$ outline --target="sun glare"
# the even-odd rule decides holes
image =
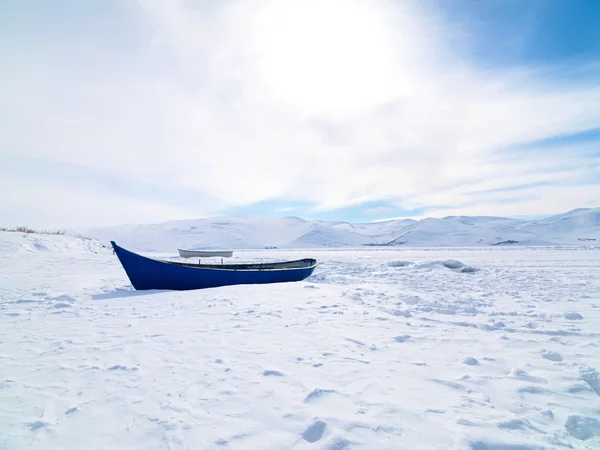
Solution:
[[[393,97],[394,93],[392,37],[383,12],[376,2],[353,0],[299,1],[271,2],[259,15],[251,44],[254,55],[258,57],[258,75],[261,85],[271,96],[304,113],[313,115],[341,117],[359,113],[374,107]]]

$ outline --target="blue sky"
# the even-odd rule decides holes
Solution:
[[[600,2],[593,0],[432,0],[397,2],[366,2],[358,0],[224,2],[192,0],[69,1],[13,0],[0,3],[0,24],[2,83],[0,154],[0,226],[70,227],[151,222],[229,214],[290,215],[326,220],[368,221],[399,217],[482,215],[536,217],[600,204]]]
[[[492,1],[470,0],[438,0],[437,7],[442,8],[449,22],[461,23],[480,37],[470,47],[470,56],[478,60],[480,64],[486,64],[495,67],[504,67],[512,65],[556,65],[560,66],[597,61],[600,56],[600,31],[598,31],[600,6],[595,0],[576,0],[572,1],[556,0],[498,0]]]

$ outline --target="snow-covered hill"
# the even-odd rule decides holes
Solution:
[[[48,252],[61,253],[94,253],[109,252],[109,249],[96,239],[66,235],[43,234],[31,233],[0,231],[0,254]]]
[[[377,246],[437,247],[511,245],[579,245],[600,244],[600,208],[590,209],[579,209],[538,221],[528,221],[505,218],[454,216],[439,219],[429,218],[417,221],[408,219],[359,224],[343,222],[311,221],[295,217],[276,218],[243,216],[208,218],[143,225],[128,225],[103,228],[72,229],[70,233],[96,238],[106,244],[112,240],[137,251],[173,251],[178,248],[230,248],[234,249],[275,247],[286,248]]]
[[[564,214],[557,215],[549,218],[526,224],[523,228],[545,236],[552,241],[562,240],[571,241],[577,241],[597,238],[596,242],[600,241],[600,237],[598,233],[600,229],[600,207],[593,209],[577,209]]]

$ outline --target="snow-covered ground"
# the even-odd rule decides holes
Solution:
[[[600,449],[600,251],[589,249],[522,249],[518,248],[444,249],[237,251],[234,261],[283,259],[315,256],[321,263],[312,277],[304,282],[258,286],[241,286],[186,292],[134,292],[111,250],[77,244],[69,251],[59,251],[68,237],[42,237],[28,249],[2,235],[0,249],[0,449],[430,449],[523,450],[567,448]]]

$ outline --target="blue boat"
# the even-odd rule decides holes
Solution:
[[[158,260],[145,257],[127,250],[111,241],[112,246],[130,281],[136,290],[191,290],[241,284],[262,284],[300,281],[305,279],[311,275],[318,264],[316,260],[310,258],[292,261],[269,263],[241,264],[194,264],[171,261]]]

